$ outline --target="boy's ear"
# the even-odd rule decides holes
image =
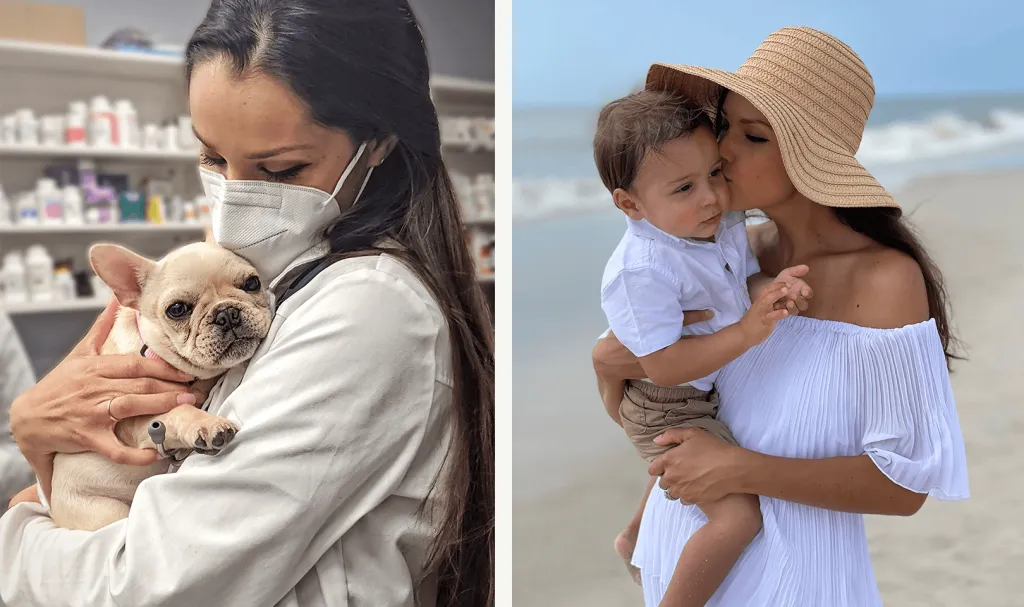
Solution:
[[[612,193],[613,199],[616,206],[632,219],[637,220],[644,219],[643,214],[630,194],[625,190],[621,188],[617,188]]]

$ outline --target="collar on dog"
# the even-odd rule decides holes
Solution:
[[[142,339],[143,344],[140,350],[140,355],[155,360],[164,360],[160,356],[147,345],[144,338],[141,333],[141,327],[140,323],[141,315],[137,310],[136,315],[137,331],[141,341]],[[198,377],[184,384],[190,387],[198,381]]]
[[[137,329],[139,336],[143,343],[139,355],[156,360],[161,360],[161,357],[146,344],[141,332],[141,316],[140,312],[136,311],[136,317]]]

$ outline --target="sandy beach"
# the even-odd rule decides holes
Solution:
[[[1024,460],[1024,386],[1022,378],[1024,316],[1019,311],[1024,300],[1024,204],[1024,171],[966,175],[946,175],[917,180],[896,195],[944,273],[954,308],[954,322],[968,359],[954,364],[952,380],[968,455],[972,498],[962,503],[931,500],[912,518],[868,517],[867,527],[875,572],[885,605],[901,607],[970,605],[993,607],[1024,605],[1024,484],[1019,481]],[[581,242],[571,259],[561,259],[552,273],[540,272],[538,264],[515,271],[513,313],[516,336],[514,415],[514,603],[523,606],[617,606],[642,604],[640,589],[632,584],[611,543],[638,505],[646,478],[645,466],[600,407],[589,365],[589,349],[601,327],[597,295],[604,258]],[[516,225],[514,232],[530,230],[531,237],[514,238],[515,246],[548,246],[544,227]],[[540,322],[542,303],[564,316]],[[602,240],[617,231],[611,219],[604,219]],[[583,278],[570,271],[589,263]],[[530,297],[518,294],[525,289],[546,292]],[[580,232],[593,233],[592,227],[580,226]]]

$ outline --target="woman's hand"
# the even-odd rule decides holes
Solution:
[[[625,381],[629,379],[646,377],[637,358],[609,331],[608,335],[598,340],[592,352],[592,363],[597,375],[598,392],[607,413],[617,424],[621,425],[619,414],[619,407],[625,391]]]
[[[23,502],[41,503],[37,492],[38,484],[33,484],[12,497],[8,505],[8,509],[12,508],[16,505]]]
[[[621,381],[629,379],[641,379],[646,377],[637,357],[632,354],[617,338],[613,333],[609,331],[608,335],[598,340],[592,352],[592,359],[594,368],[599,378],[606,379],[610,381],[615,380]]]
[[[731,445],[699,428],[672,428],[655,438],[655,442],[660,445],[678,445],[653,460],[647,470],[651,476],[660,477],[659,486],[684,503],[691,504],[713,502],[729,494],[738,492],[735,480],[742,463],[744,449]]]
[[[115,418],[162,414],[179,405],[196,403],[196,396],[183,384],[195,378],[173,368],[164,361],[133,355],[100,355],[100,350],[113,326],[118,305],[113,298],[85,337],[60,364],[33,387],[18,397],[11,406],[11,430],[20,449],[34,469],[45,495],[49,496],[54,453],[98,452],[118,463],[143,466],[154,463],[158,456],[155,450],[126,447],[114,434]]]

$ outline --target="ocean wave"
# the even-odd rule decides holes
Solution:
[[[901,186],[912,177],[941,171],[943,163],[933,163],[934,160],[974,156],[1016,144],[1024,144],[1024,113],[1005,110],[992,110],[985,122],[970,121],[954,113],[939,114],[928,120],[912,122],[895,122],[867,129],[856,157],[890,189]],[[580,178],[513,179],[513,218],[527,220],[560,214],[613,208],[612,199],[598,178]]]
[[[865,132],[857,157],[863,163],[898,163],[980,152],[1011,143],[1024,142],[1024,114],[1006,110],[992,110],[986,123],[974,122],[952,113],[940,114],[929,120],[920,122],[898,122],[870,129]]]
[[[607,190],[599,179],[574,179],[548,178],[547,179],[513,180],[513,217],[517,219],[533,219],[570,212],[609,209],[615,207]]]

